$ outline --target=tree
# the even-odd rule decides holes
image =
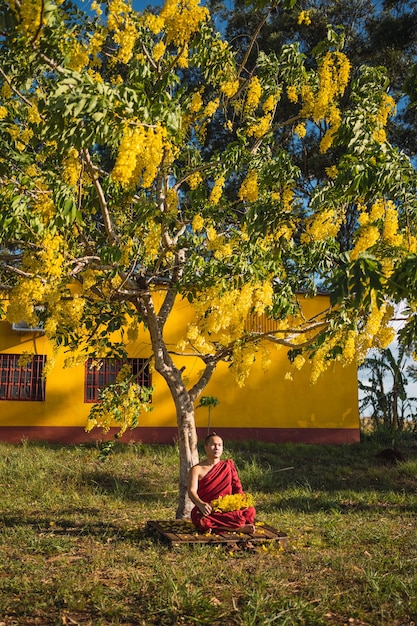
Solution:
[[[415,406],[416,398],[408,396],[406,388],[408,384],[407,372],[412,379],[409,369],[409,356],[403,347],[399,346],[397,355],[391,348],[387,348],[378,353],[366,357],[360,367],[368,377],[367,383],[359,380],[359,388],[363,394],[360,406],[362,411],[371,410],[371,417],[376,428],[382,428],[392,431],[402,431],[407,424],[415,421]]]
[[[91,356],[99,359],[125,355],[125,337],[134,338],[140,323],[148,329],[155,368],[166,381],[176,406],[180,455],[180,493],[177,517],[187,515],[186,474],[198,457],[194,412],[196,403],[220,361],[229,361],[242,385],[257,354],[268,358],[267,341],[287,347],[294,367],[301,367],[308,356],[313,382],[334,358],[346,363],[391,340],[388,278],[396,264],[416,248],[416,175],[407,157],[389,144],[384,130],[395,107],[384,70],[365,67],[352,78],[341,35],[332,30],[308,58],[295,43],[283,45],[279,54],[256,52],[257,28],[243,56],[211,28],[208,11],[193,0],[168,0],[159,14],[136,14],[124,0],[111,0],[104,16],[95,2],[96,18],[83,15],[70,4],[22,0],[19,4],[1,0],[0,89],[0,199],[0,276],[4,314],[10,322],[23,320],[32,325],[43,322],[47,337],[59,348],[70,352],[68,364]],[[113,394],[116,411],[96,409],[91,423],[108,429],[112,414],[120,420],[122,430],[134,425],[147,395],[126,377],[118,382],[120,393]],[[179,296],[190,300],[197,316],[178,346],[167,346],[163,330]],[[303,150],[304,142],[315,142],[326,161],[325,175],[305,187],[293,155]],[[320,286],[330,289],[331,304],[319,317],[304,319],[301,307],[302,297],[315,294]],[[203,368],[191,385],[175,360],[176,354],[198,356]],[[276,329],[264,335],[246,325],[249,314],[267,315],[276,319]],[[346,206],[355,207],[354,232],[342,247],[339,236],[346,224]],[[272,9],[264,6],[259,27],[267,23]],[[289,115],[283,118],[281,101]]]
[[[296,41],[305,55],[310,56],[315,47],[325,38],[329,25],[335,30],[343,28],[344,50],[350,61],[354,76],[363,65],[386,68],[390,84],[390,93],[403,102],[390,122],[387,129],[391,141],[412,157],[416,154],[415,112],[406,106],[407,102],[403,89],[410,72],[410,68],[416,60],[417,42],[415,35],[417,24],[416,0],[397,2],[390,0],[379,2],[365,0],[346,0],[342,3],[325,0],[302,0],[288,10],[278,3],[258,37],[257,47],[267,53],[273,51],[278,53],[283,45]],[[209,5],[213,14],[222,20],[227,38],[237,47],[244,49],[256,27],[262,9],[260,5],[254,5],[238,0],[225,5],[217,0],[210,0]]]

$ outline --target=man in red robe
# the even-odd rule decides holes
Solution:
[[[220,512],[213,510],[212,501],[223,495],[244,494],[242,487],[234,462],[230,460],[221,460],[223,449],[223,440],[215,433],[211,433],[205,440],[206,459],[191,468],[188,477],[188,493],[190,498],[195,505],[191,512],[191,518],[197,529],[201,531],[232,530],[240,532],[254,533],[254,521],[256,512],[253,506],[234,511]]]

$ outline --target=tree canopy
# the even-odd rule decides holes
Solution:
[[[352,73],[342,31],[330,28],[322,41],[306,54],[297,42],[284,43],[278,51],[264,52],[256,41],[275,9],[264,5],[259,15],[259,25],[243,49],[213,30],[208,10],[193,0],[168,0],[159,12],[136,13],[125,0],[111,0],[104,8],[93,2],[94,18],[83,14],[69,2],[0,0],[0,248],[0,280],[3,314],[9,322],[43,323],[48,339],[69,351],[68,365],[92,356],[96,359],[125,354],[126,341],[113,342],[111,333],[119,329],[130,340],[144,323],[150,335],[154,366],[167,382],[177,410],[181,459],[181,493],[178,515],[186,512],[185,475],[197,458],[194,406],[220,360],[229,361],[242,385],[257,354],[268,360],[266,340],[288,347],[294,367],[301,367],[308,356],[314,380],[334,358],[347,363],[364,357],[371,346],[386,346],[391,339],[392,274],[416,251],[416,174],[408,157],[388,141],[386,127],[396,107],[384,68],[363,66]],[[179,345],[172,349],[164,342],[164,327],[178,296],[190,300],[197,314]],[[330,291],[330,307],[312,320],[302,317],[300,302],[305,295],[314,295],[319,288]],[[178,353],[198,356],[202,363],[200,378],[190,389],[173,356]],[[267,315],[277,320],[276,330],[264,335],[246,325],[249,314]],[[315,145],[321,174],[301,175],[302,156],[308,145]],[[108,429],[111,413],[101,412],[95,421]],[[123,429],[135,423],[136,410],[123,423]],[[308,27],[309,16],[303,10],[297,19]]]

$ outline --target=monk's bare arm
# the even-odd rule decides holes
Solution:
[[[188,477],[188,494],[192,502],[196,505],[203,515],[208,515],[212,512],[212,508],[210,503],[204,502],[198,495],[198,483],[200,475],[200,465],[195,465],[189,470]]]

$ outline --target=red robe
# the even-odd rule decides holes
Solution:
[[[200,498],[205,502],[211,502],[220,496],[244,493],[242,487],[234,462],[230,459],[220,461],[210,469],[208,473],[200,479],[197,492]],[[191,512],[191,518],[194,524],[199,530],[204,531],[211,529],[215,530],[222,527],[237,529],[244,525],[254,523],[256,512],[254,507],[250,507],[236,511],[224,512],[213,512],[209,515],[203,515],[196,505]]]

